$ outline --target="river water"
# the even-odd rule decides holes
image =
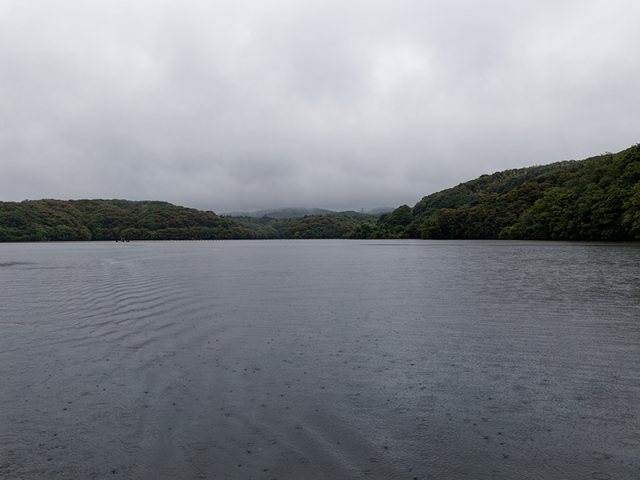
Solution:
[[[0,244],[0,478],[53,479],[500,479],[640,479],[640,244],[473,241],[216,241],[212,242],[173,242]]]

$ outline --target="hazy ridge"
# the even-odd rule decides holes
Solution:
[[[385,213],[389,213],[393,211],[395,207],[378,207],[365,211],[363,210],[359,212],[353,211],[337,211],[319,208],[291,208],[269,209],[263,209],[256,211],[234,211],[221,213],[222,216],[241,217],[251,217],[255,218],[267,216],[273,218],[295,218],[314,215],[353,215],[355,214],[378,215]]]

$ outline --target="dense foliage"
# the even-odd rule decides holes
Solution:
[[[255,232],[256,238],[310,239],[330,239],[343,238],[349,235],[357,226],[362,225],[374,224],[377,217],[365,214],[361,214],[354,212],[343,212],[335,214],[314,215],[297,218],[279,218],[263,217],[259,218],[245,217],[234,217],[246,228]]]
[[[569,161],[484,175],[479,178],[423,198],[411,211],[405,204],[391,214],[381,216],[375,226],[359,226],[350,234],[350,238],[496,239],[577,240],[640,240],[640,144],[617,154],[606,154],[581,161]]]
[[[152,201],[137,202],[122,200],[80,200],[76,201],[42,200],[34,201],[28,200],[21,202],[0,202],[0,241],[65,241],[88,240],[191,240],[294,238],[340,238],[349,233],[357,225],[367,222],[374,222],[376,217],[349,212],[345,214],[317,215],[295,219],[251,218],[221,217],[212,212],[176,206],[166,202]]]
[[[238,223],[225,217],[220,217],[211,212],[206,212],[177,206],[164,202],[145,201],[137,202],[122,200],[87,200],[69,201],[49,200],[29,201],[18,202],[0,202],[0,241],[54,241],[140,239],[146,240],[203,239],[224,239],[251,238],[250,232],[245,231]]]

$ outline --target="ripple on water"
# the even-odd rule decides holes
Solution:
[[[240,478],[323,478],[562,479],[632,479],[638,472],[640,400],[637,388],[638,296],[631,286],[640,284],[640,249],[626,245],[514,242],[283,242],[188,242],[140,243],[137,248],[114,244],[2,246],[0,285],[0,371],[3,383],[0,400],[8,415],[0,416],[0,476],[44,478]],[[46,444],[48,458],[32,447]]]

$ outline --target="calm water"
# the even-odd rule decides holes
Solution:
[[[350,479],[640,479],[640,245],[477,241],[238,241],[219,242],[0,244],[0,478],[55,479]]]

